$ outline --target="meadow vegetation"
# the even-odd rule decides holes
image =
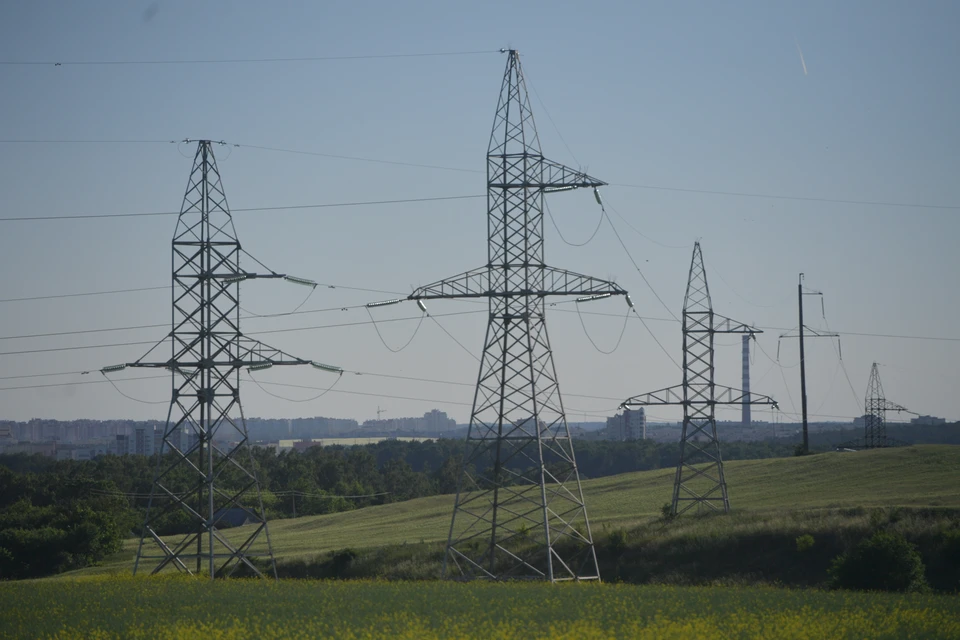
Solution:
[[[179,639],[390,638],[428,640],[434,638],[656,638],[660,639],[702,637],[802,639],[825,638],[960,638],[960,605],[956,597],[921,594],[887,594],[735,587],[723,588],[644,586],[588,583],[577,584],[344,581],[215,581],[174,577],[142,578],[100,576],[88,578],[0,583],[0,634],[4,637],[128,639],[161,638]]]
[[[951,592],[960,588],[960,489],[953,480],[960,465],[960,446],[919,446],[906,449],[731,462],[725,464],[733,511],[728,515],[686,515],[671,520],[662,518],[660,506],[670,497],[673,477],[672,469],[630,474],[584,481],[602,577],[607,581],[684,585],[738,584],[745,585],[828,586],[831,562],[880,530],[899,535],[916,547],[925,566],[925,578],[932,589]],[[446,495],[366,508],[362,510],[271,522],[271,533],[281,577],[420,579],[439,578],[453,497]],[[134,547],[130,540],[124,551],[81,573],[125,573],[131,570]]]

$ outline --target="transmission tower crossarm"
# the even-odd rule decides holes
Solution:
[[[763,333],[762,330],[745,323],[740,322],[719,314],[713,313],[713,322],[712,333],[739,334],[756,334]]]
[[[879,408],[886,411],[893,411],[909,413],[915,415],[920,415],[916,412],[914,412],[901,405],[885,399],[879,399]]]
[[[236,368],[249,367],[266,368],[276,366],[312,365],[331,370],[335,372],[340,368],[328,365],[321,365],[314,361],[294,356],[256,340],[240,335],[239,342],[239,351],[236,358],[226,357],[222,359],[211,358],[208,364],[212,366],[232,366]],[[162,368],[176,370],[191,368],[201,364],[180,359],[172,360],[152,362],[144,362],[138,361],[121,365],[121,367],[142,368]]]
[[[670,387],[643,394],[639,394],[628,399],[621,403],[620,407],[630,409],[634,407],[664,405],[685,405],[683,384]]]
[[[720,385],[715,385],[715,399],[711,404],[735,404],[739,405],[746,403],[753,405],[769,405],[778,408],[778,402],[771,397],[759,394],[753,392]]]
[[[492,154],[487,156],[490,174],[497,177],[488,183],[489,188],[510,189],[537,189],[547,192],[561,191],[579,188],[595,188],[609,184],[588,175],[581,170],[571,168],[538,155],[527,153],[513,153],[511,154]]]
[[[481,267],[450,278],[417,288],[407,299],[418,300],[457,298],[506,298],[532,296],[562,296],[627,295],[627,291],[613,282],[565,270],[542,265],[507,264]],[[526,287],[515,287],[515,283],[507,282],[507,272],[526,269],[531,272],[526,280],[534,286]]]

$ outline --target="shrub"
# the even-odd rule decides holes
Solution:
[[[672,503],[664,503],[661,508],[661,513],[662,519],[667,521],[671,520],[677,516],[673,513]]]
[[[613,531],[610,534],[607,541],[607,546],[611,553],[618,556],[627,548],[627,532],[621,528]]]
[[[796,538],[796,543],[797,551],[801,553],[808,550],[814,546],[815,541],[812,535],[808,534],[804,534]]]
[[[924,578],[924,565],[916,548],[900,535],[884,531],[880,531],[858,543],[852,550],[837,557],[833,562],[829,570],[831,587],[838,588],[860,590],[895,591],[915,591],[924,589],[926,585]]]

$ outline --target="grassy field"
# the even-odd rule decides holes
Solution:
[[[950,596],[871,594],[758,588],[660,587],[588,583],[559,585],[428,582],[300,581],[271,582],[247,580],[222,581],[182,578],[140,578],[100,576],[71,580],[0,583],[0,637],[69,639],[74,638],[264,639],[281,638],[539,638],[777,638],[960,638],[960,600]]]
[[[960,465],[960,447],[945,445],[924,445],[900,449],[877,450],[854,453],[829,453],[805,457],[727,462],[725,467],[732,509],[751,522],[758,520],[778,521],[784,511],[903,506],[913,508],[923,507],[960,508],[960,483],[955,482]],[[269,524],[275,553],[280,560],[303,557],[346,548],[358,549],[408,544],[445,542],[454,498],[445,495],[327,515],[274,521]],[[619,475],[584,481],[584,491],[594,532],[600,537],[606,529],[648,527],[672,493],[673,469]],[[100,566],[80,571],[87,574],[130,571],[136,542],[130,540],[123,551]]]

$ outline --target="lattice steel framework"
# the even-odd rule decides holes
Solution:
[[[268,565],[275,578],[276,570],[261,495],[240,400],[240,369],[309,364],[330,370],[338,369],[298,358],[243,336],[240,329],[240,281],[253,278],[285,278],[308,283],[276,273],[260,274],[244,271],[240,265],[242,249],[236,234],[210,141],[200,140],[197,149],[172,244],[172,304],[171,359],[161,362],[143,362],[148,355],[126,366],[168,369],[172,376],[172,396],[161,447],[163,454],[159,456],[133,573],[148,564],[152,574],[171,567],[185,573],[206,573],[211,578],[231,575],[241,566],[262,577],[261,566]],[[180,529],[181,535],[161,537],[155,530],[160,527]]]
[[[682,405],[684,410],[680,446],[680,457],[676,471],[671,508],[672,514],[678,515],[694,507],[706,506],[712,510],[728,512],[730,508],[715,417],[715,405],[778,405],[772,398],[743,390],[716,385],[714,379],[714,335],[719,334],[742,334],[753,335],[763,331],[714,313],[699,243],[695,242],[682,314],[683,358],[683,383],[679,385],[632,397],[621,404],[625,408],[660,405]]]
[[[908,443],[886,436],[886,411],[892,411],[914,413],[899,404],[886,400],[879,374],[878,363],[873,362],[865,398],[864,413],[864,439],[841,444],[838,448],[851,449],[865,449],[909,446]]]
[[[517,51],[509,50],[487,158],[488,218],[488,263],[483,267],[419,288],[409,298],[414,300],[483,297],[488,299],[489,320],[467,438],[467,446],[453,513],[444,565],[444,574],[462,578],[574,580],[600,579],[593,541],[545,323],[545,296],[626,295],[626,291],[613,283],[547,266],[544,261],[544,194],[554,191],[598,187],[606,183],[543,157]]]

